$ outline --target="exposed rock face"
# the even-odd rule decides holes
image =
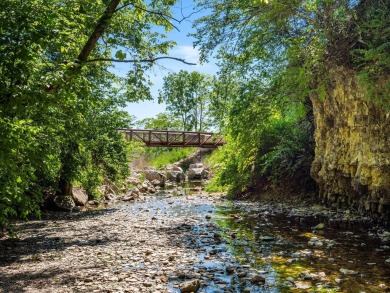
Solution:
[[[364,98],[367,93],[358,81],[355,72],[344,69],[334,69],[330,76],[331,80],[327,83],[325,96],[322,100],[316,93],[311,95],[316,126],[315,135],[316,144],[315,157],[311,170],[311,174],[320,187],[320,195],[326,203],[339,207],[353,208],[363,213],[371,214],[389,220],[390,216],[390,113],[376,107]]]

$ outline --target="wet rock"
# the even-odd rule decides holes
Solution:
[[[80,188],[72,188],[72,196],[74,201],[77,206],[83,206],[87,203],[88,199],[88,195],[85,192],[85,191]]]
[[[187,293],[196,292],[199,290],[200,286],[200,281],[197,279],[189,281],[179,284],[179,288],[181,293]]]
[[[254,284],[258,285],[266,283],[265,282],[265,278],[259,275],[256,275],[251,278],[251,283]]]
[[[240,278],[243,278],[247,276],[247,272],[243,271],[238,273],[237,272],[237,276]]]
[[[270,235],[266,236],[262,236],[260,237],[261,241],[267,242],[274,241],[275,239],[275,237],[273,236],[269,236]]]
[[[226,271],[227,275],[230,275],[234,273],[235,272],[235,268],[231,266],[227,267],[226,266]]]
[[[359,273],[357,272],[356,271],[343,268],[342,268],[339,270],[342,274],[347,275],[354,275]]]
[[[243,291],[244,292],[246,293],[251,292],[252,288],[253,287],[245,287]]]

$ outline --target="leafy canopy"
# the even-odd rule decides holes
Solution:
[[[170,8],[175,2],[170,0],[135,1],[107,0],[35,0],[27,1],[5,0],[0,2],[0,147],[0,225],[6,225],[10,217],[24,217],[39,213],[43,190],[61,195],[68,193],[73,183],[81,184],[92,196],[98,196],[96,187],[103,178],[115,181],[124,176],[128,170],[127,146],[117,129],[128,125],[132,119],[120,109],[128,102],[150,98],[149,82],[144,73],[175,44],[165,40],[163,32],[172,29]],[[125,79],[111,73],[110,67],[119,62],[126,63],[129,71]]]

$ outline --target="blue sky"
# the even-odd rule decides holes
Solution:
[[[178,61],[168,60],[161,60],[158,64],[162,66],[155,66],[150,74],[150,78],[154,85],[151,89],[151,92],[155,100],[136,103],[129,103],[125,110],[138,119],[153,117],[157,114],[165,111],[165,104],[158,104],[157,100],[158,90],[163,86],[163,77],[170,72],[178,72],[183,69],[189,71],[197,71],[213,75],[218,71],[216,64],[214,59],[210,59],[210,62],[206,64],[199,64],[199,51],[193,47],[194,38],[188,36],[189,33],[194,32],[192,28],[192,21],[201,16],[204,11],[191,16],[191,18],[180,23],[181,24],[173,23],[178,27],[180,31],[174,29],[168,33],[168,39],[173,40],[178,44],[169,52],[169,56],[182,58],[191,63],[195,63],[198,65],[187,65]],[[185,16],[190,15],[193,11],[194,5],[191,0],[181,0],[174,8],[174,17],[177,19],[181,19]],[[127,68],[124,66],[116,66],[113,71],[122,76],[127,73]],[[161,67],[167,68],[163,70]]]

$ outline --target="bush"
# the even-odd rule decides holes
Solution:
[[[284,119],[275,117],[271,117],[259,132],[258,128],[251,144],[250,138],[242,140],[230,137],[227,138],[228,144],[214,152],[208,160],[209,164],[219,164],[215,171],[215,175],[207,188],[208,191],[222,191],[226,190],[231,197],[246,191],[252,186],[264,181],[274,186],[284,186],[287,182],[302,189],[311,188],[312,180],[310,176],[310,169],[312,161],[314,157],[314,144],[312,123],[304,118]]]

